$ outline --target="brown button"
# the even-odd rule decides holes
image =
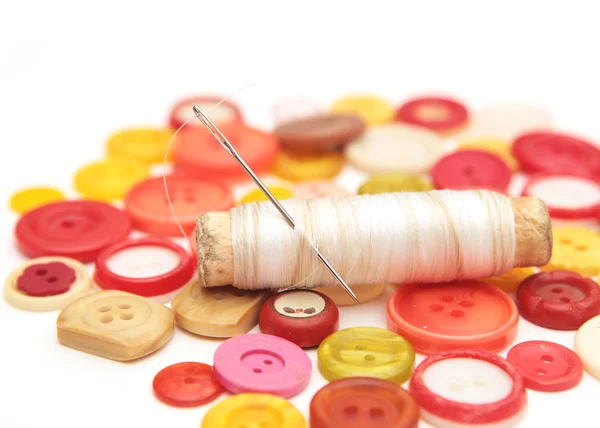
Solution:
[[[344,145],[361,135],[365,128],[364,122],[360,117],[353,115],[345,115],[327,114],[297,120],[283,124],[276,128],[274,132],[275,136],[279,138],[282,147],[297,150],[322,150],[331,148],[331,147]]]

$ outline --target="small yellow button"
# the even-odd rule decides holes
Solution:
[[[147,166],[132,160],[124,159],[107,159],[86,165],[77,171],[75,175],[74,182],[75,188],[83,195],[89,198],[102,201],[108,201],[122,199],[130,188],[139,182],[148,177],[149,173]]]
[[[546,271],[557,270],[569,270],[577,272],[584,276],[597,276],[600,272],[600,233],[587,229],[579,227],[555,227],[553,230],[553,253],[550,262],[541,269]]]
[[[300,411],[285,399],[269,394],[245,393],[230,397],[212,407],[206,414],[202,422],[201,428],[298,428],[303,428],[307,426],[304,417]]]
[[[408,380],[413,370],[415,361],[415,353],[413,347],[406,339],[391,331],[382,328],[370,327],[355,327],[339,331],[327,337],[318,348],[319,369],[324,378],[330,381],[342,378],[363,376],[379,378],[401,384]]]
[[[239,202],[241,204],[255,202],[267,201],[269,200],[265,194],[261,189],[255,189],[246,194]],[[293,195],[293,191],[289,188],[277,186],[267,186],[268,190],[272,193],[275,198],[279,200],[290,199]]]
[[[300,181],[320,179],[328,179],[337,176],[343,168],[345,161],[343,155],[338,153],[331,153],[314,155],[312,154],[300,154],[282,151],[277,156],[273,168],[273,173],[282,178],[295,182]]]
[[[107,152],[111,157],[123,157],[133,159],[146,164],[150,164],[163,162],[167,148],[173,136],[173,131],[169,129],[137,128],[121,131],[109,137],[106,144]]]
[[[392,121],[394,116],[394,108],[389,102],[382,98],[371,96],[362,96],[358,95],[345,97],[338,100],[333,104],[331,110],[333,113],[354,114],[359,116],[369,125],[373,125],[384,124]]]
[[[480,278],[481,281],[494,285],[506,292],[515,292],[522,281],[535,273],[534,269],[530,267],[524,268],[514,268],[504,274],[492,277],[484,278]]]
[[[481,137],[473,140],[469,140],[459,144],[458,150],[479,150],[489,152],[498,156],[507,164],[512,171],[518,170],[518,161],[512,156],[511,149],[511,144],[505,140],[488,137]]]
[[[382,174],[373,176],[359,188],[358,193],[359,195],[368,194],[375,194],[399,192],[418,192],[432,190],[432,186],[417,175],[405,174]]]
[[[64,194],[60,191],[56,189],[47,187],[33,187],[24,189],[13,194],[9,203],[11,209],[20,214],[24,214],[40,206],[53,202],[64,200],[65,198]]]

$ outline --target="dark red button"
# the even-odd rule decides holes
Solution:
[[[435,132],[442,133],[446,133],[458,130],[467,124],[469,116],[467,108],[459,102],[453,99],[437,97],[423,97],[411,100],[403,104],[397,111],[396,116],[397,121],[413,125],[427,128]]]
[[[95,201],[63,201],[45,205],[26,214],[18,221],[15,230],[15,237],[20,250],[29,257],[37,257],[49,255],[70,257],[83,262],[94,261],[100,252],[107,247],[126,238],[131,230],[131,223],[129,217],[122,211],[110,205]]]
[[[571,389],[579,384],[583,376],[583,365],[581,360],[575,352],[559,344],[543,341],[527,341],[512,347],[507,356],[507,360],[517,367],[524,379],[525,387],[534,390],[548,392],[556,392]]]
[[[524,318],[535,324],[548,328],[559,330],[576,330],[588,320],[593,317],[600,314],[600,287],[596,282],[577,273],[568,271],[553,271],[534,274],[523,281],[516,292],[518,310]]]
[[[169,366],[161,370],[155,377],[153,381],[153,387],[156,397],[166,404],[178,407],[193,407],[202,405],[211,402],[220,396],[224,390],[214,376],[212,367],[205,364],[193,362],[185,362]]]
[[[523,171],[531,173],[546,173],[565,174],[574,173],[594,177],[600,177],[600,149],[580,138],[574,136],[552,132],[530,132],[519,136],[514,142],[512,148],[513,154],[517,159]]]
[[[69,290],[71,285],[76,279],[76,274],[73,269],[62,263],[56,262],[51,263],[31,265],[24,270],[17,280],[17,288],[28,295],[35,297],[41,297],[52,296],[62,294]]]
[[[506,192],[511,180],[511,170],[503,160],[497,156],[488,152],[473,150],[463,150],[445,156],[438,161],[431,171],[431,175],[436,189],[479,188],[496,189],[501,192]]]
[[[262,333],[278,336],[292,342],[301,347],[311,347],[319,345],[323,339],[338,330],[339,315],[338,308],[330,298],[320,293],[308,290],[292,290],[285,292],[277,293],[266,300],[261,309],[259,316],[259,325]]]

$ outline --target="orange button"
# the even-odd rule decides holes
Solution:
[[[328,428],[332,427],[359,428],[393,427],[398,428],[417,428],[419,420],[419,409],[412,395],[401,387],[389,381],[366,377],[356,377],[337,380],[330,383],[318,391],[311,400],[310,409],[310,428]]]

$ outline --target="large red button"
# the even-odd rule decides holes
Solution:
[[[501,192],[506,192],[511,180],[511,171],[507,164],[499,157],[488,152],[473,150],[463,150],[445,156],[438,161],[433,167],[431,171],[432,180],[437,189],[476,188],[485,188],[496,189]]]
[[[510,297],[495,286],[474,280],[438,284],[406,285],[399,288],[390,298],[387,305],[388,321],[388,328],[398,333],[410,342],[418,352],[433,353],[458,348],[468,348],[498,351],[511,343],[517,333],[518,313],[516,306]]]
[[[517,367],[523,376],[526,388],[547,392],[556,392],[570,389],[579,384],[583,376],[583,365],[581,360],[575,352],[559,344],[543,341],[527,341],[512,347],[507,356],[507,360]]]
[[[320,389],[311,400],[310,409],[310,428],[328,428],[332,427],[359,428],[393,427],[398,428],[417,428],[419,421],[419,409],[413,397],[401,387],[389,381],[366,377],[354,377],[334,381]]]
[[[75,281],[77,276],[74,270],[63,263],[55,262],[50,263],[31,265],[24,270],[17,280],[17,288],[28,295],[35,297],[41,297],[52,296],[62,294],[67,292]]]
[[[275,294],[265,301],[259,315],[259,324],[261,332],[281,337],[301,347],[309,347],[318,346],[324,338],[337,331],[339,319],[338,308],[330,298],[320,293],[308,290],[294,290]]]
[[[161,370],[155,377],[153,381],[153,388],[156,396],[162,401],[167,404],[178,407],[193,407],[208,403],[214,400],[220,396],[224,390],[215,377],[211,366],[202,363],[192,362],[185,362],[169,366]]]
[[[458,101],[447,98],[435,97],[421,97],[409,101],[400,106],[396,114],[396,120],[400,122],[423,127],[442,134],[447,133],[454,132],[466,125],[469,118],[468,109]]]
[[[534,274],[523,281],[516,292],[517,304],[521,315],[530,322],[548,328],[559,330],[576,330],[588,320],[593,317],[600,314],[600,289],[598,284],[590,278],[586,278],[577,273],[568,271],[551,271]]]
[[[171,236],[179,236],[181,232],[177,224],[177,220],[186,234],[191,232],[195,227],[197,215],[205,212],[216,211],[226,211],[234,205],[233,195],[230,189],[222,184],[191,178],[168,176],[166,180],[166,185],[169,196],[176,218],[174,218],[165,190],[165,181],[163,177],[151,178],[133,187],[127,194],[125,198],[125,208],[132,218],[135,227],[141,230],[152,233]]]
[[[15,229],[15,237],[20,250],[29,257],[36,257],[49,255],[70,257],[83,262],[93,261],[103,249],[126,238],[131,229],[131,222],[128,216],[122,211],[110,205],[101,202],[91,201],[63,201],[46,205],[26,213],[18,222]]]

